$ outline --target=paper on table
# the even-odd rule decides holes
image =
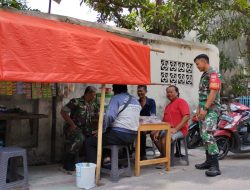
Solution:
[[[140,116],[140,122],[139,120],[140,124],[151,124],[158,123],[162,123],[162,120],[160,119],[156,116]]]

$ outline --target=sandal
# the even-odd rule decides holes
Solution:
[[[111,162],[111,158],[110,157],[106,157],[103,159],[103,163],[104,165],[112,163]]]
[[[164,169],[165,167],[165,165],[161,164],[157,165],[154,167],[157,169]]]

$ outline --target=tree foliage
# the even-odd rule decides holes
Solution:
[[[249,23],[250,13],[250,6],[248,0],[216,0],[218,1],[210,0],[150,0],[82,0],[88,5],[99,13],[98,20],[100,22],[114,21],[118,26],[131,29],[135,29],[139,24],[148,32],[180,38],[184,37],[185,32],[193,30],[198,32],[200,40],[216,43],[220,41],[225,41],[229,39],[236,39],[245,35],[249,35],[250,27]]]
[[[169,0],[165,3],[164,1],[160,0],[153,1],[147,0],[84,0],[84,2],[95,10],[99,13],[98,22],[114,21],[118,25],[116,26],[132,29],[136,29],[138,25],[145,29],[145,31],[157,34],[166,35],[174,37],[183,38],[185,32],[191,30],[197,26],[199,22],[202,22],[199,14],[201,6],[196,0]]]
[[[1,0],[0,3],[1,1],[2,6],[6,6],[15,8],[19,10],[27,10],[28,8],[27,3],[26,5],[26,0]]]
[[[247,82],[246,77],[244,73],[244,69],[243,68],[239,66],[240,67],[237,71],[231,78],[231,94],[233,94],[237,97],[238,96],[242,96],[246,95],[248,91],[247,87],[248,85],[248,80]]]
[[[235,67],[235,65],[237,65],[235,62],[225,55],[223,51],[221,51],[219,57],[220,55],[220,72],[223,72],[221,73],[228,71],[232,71]]]

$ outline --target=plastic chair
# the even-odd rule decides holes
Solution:
[[[183,157],[179,157],[180,161],[181,159],[186,161],[186,164],[188,167],[189,163],[188,151],[186,137],[183,138],[181,138],[176,140],[171,143],[171,166],[174,166],[175,164],[175,162],[176,158],[175,160],[174,150],[175,148],[179,149],[182,147],[178,147],[178,143],[177,141],[183,142],[182,144],[184,145],[185,155]]]
[[[27,157],[26,150],[22,148],[16,147],[3,147],[5,148],[0,148],[0,189],[3,190],[19,188],[28,189],[28,174],[27,161]],[[13,159],[18,158],[16,157],[20,157],[22,158],[23,168],[23,176],[17,174],[17,165],[15,161]]]
[[[110,175],[110,180],[114,182],[116,182],[119,180],[119,176],[122,174],[127,174],[128,176],[132,176],[131,166],[129,154],[128,145],[110,145],[102,147],[105,149],[110,149],[111,151],[111,168],[109,169],[103,168],[102,166],[101,171],[103,173],[105,173]],[[124,148],[126,149],[127,159],[127,164],[128,164],[126,168],[119,168],[119,150]]]

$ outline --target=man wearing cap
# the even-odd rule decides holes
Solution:
[[[205,54],[201,54],[195,57],[194,61],[198,69],[203,73],[200,80],[199,89],[199,105],[197,109],[197,116],[200,123],[201,135],[204,145],[206,152],[206,160],[204,163],[195,165],[196,169],[209,169],[204,173],[208,176],[212,177],[222,174],[219,168],[218,157],[219,150],[215,140],[212,133],[217,127],[217,121],[220,108],[220,80],[218,74],[209,64],[209,57]]]

